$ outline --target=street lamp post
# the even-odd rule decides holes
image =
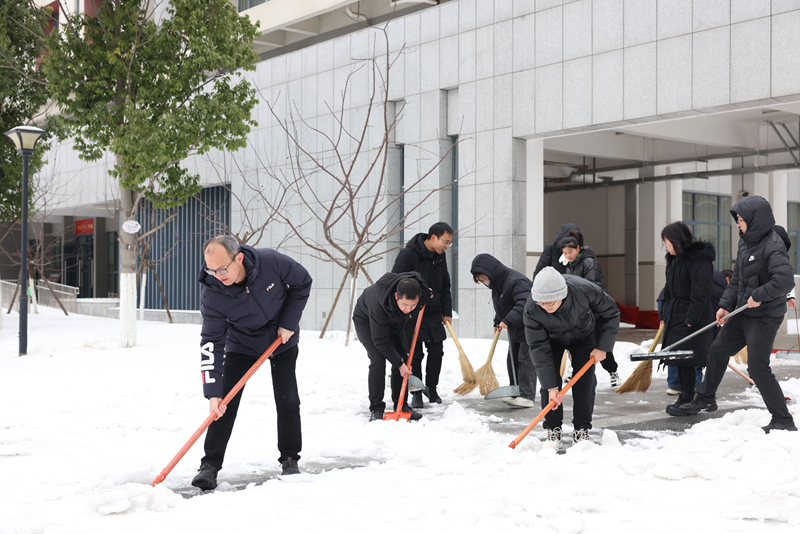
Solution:
[[[29,158],[33,153],[38,141],[46,132],[40,128],[29,126],[19,126],[5,133],[14,143],[18,153],[23,159],[22,204],[21,231],[21,287],[19,309],[19,356],[27,355],[27,309],[28,299],[27,282],[28,278],[27,267],[27,252],[28,240],[27,236],[28,216],[28,170]]]

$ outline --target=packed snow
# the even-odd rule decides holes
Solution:
[[[319,332],[302,332],[298,365],[304,440],[300,469],[319,465],[315,472],[281,478],[275,436],[275,413],[268,366],[264,366],[248,384],[220,480],[273,477],[237,492],[225,481],[215,492],[186,499],[173,490],[189,487],[202,455],[202,437],[160,486],[149,485],[207,416],[207,401],[202,397],[199,368],[199,326],[138,322],[138,347],[118,349],[118,324],[115,320],[74,315],[43,307],[29,319],[29,355],[18,358],[17,313],[4,316],[0,336],[0,366],[5,404],[0,422],[0,533],[280,532],[385,533],[522,532],[553,533],[798,532],[800,520],[800,432],[761,432],[769,417],[765,409],[743,409],[697,424],[685,433],[652,432],[623,444],[612,430],[592,430],[593,442],[565,443],[565,455],[542,447],[543,430],[538,426],[514,451],[508,447],[512,435],[493,430],[504,417],[477,413],[450,391],[462,381],[456,347],[448,339],[440,390],[445,403],[427,411],[420,423],[382,421],[368,424],[367,355],[358,341],[346,347],[341,331],[319,340]],[[490,340],[468,338],[460,340],[475,369],[484,363]],[[616,351],[623,378],[636,367],[625,356],[642,348],[630,343],[618,343]],[[800,399],[800,379],[781,382],[787,396]],[[504,358],[495,355],[494,366],[501,384],[506,384]],[[512,412],[529,421],[537,410]],[[598,388],[610,388],[601,378]],[[789,407],[798,420],[797,406]]]

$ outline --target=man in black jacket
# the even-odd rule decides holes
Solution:
[[[443,346],[446,335],[443,323],[451,324],[452,310],[451,282],[447,267],[445,251],[452,245],[453,228],[445,222],[438,222],[431,226],[427,234],[423,233],[416,234],[399,253],[395,261],[392,272],[397,273],[414,271],[419,273],[433,293],[433,297],[427,303],[416,346],[412,366],[412,374],[422,380],[423,341],[425,345],[428,357],[426,366],[425,391],[412,393],[411,408],[423,408],[422,394],[425,393],[431,403],[439,403],[443,401],[436,391],[439,381],[444,351]],[[412,339],[416,317],[412,316],[406,327],[407,339]]]
[[[560,448],[563,417],[562,397],[559,393],[562,382],[559,372],[560,362],[564,350],[569,350],[572,355],[574,369],[580,369],[593,357],[600,363],[605,357],[605,353],[613,350],[620,320],[620,313],[614,300],[594,283],[572,275],[562,275],[550,267],[545,267],[534,280],[531,295],[525,305],[524,320],[526,338],[541,384],[541,401],[543,409],[550,401],[554,401],[557,407],[545,416],[543,426],[548,432],[546,447]],[[573,442],[589,440],[594,403],[596,382],[594,365],[573,386]],[[595,321],[601,325],[596,329]]]
[[[772,430],[797,430],[787,406],[782,390],[769,365],[774,338],[786,312],[786,297],[794,286],[793,272],[787,254],[787,243],[774,229],[775,223],[771,207],[765,198],[758,196],[747,196],[737,203],[729,210],[739,229],[740,241],[733,276],[720,301],[716,319],[719,325],[725,325],[712,344],[708,358],[705,378],[692,401],[679,406],[680,415],[696,415],[700,410],[713,411],[717,409],[715,396],[731,355],[740,351],[745,345],[748,349],[748,371],[759,390],[772,417],[770,423],[762,428],[767,434]],[[746,304],[748,309],[731,318],[729,323],[725,318],[729,313]]]
[[[270,249],[255,249],[229,236],[216,236],[204,245],[204,263],[200,271],[202,328],[201,333],[201,370],[204,394],[209,399],[211,412],[217,419],[209,426],[204,445],[205,451],[200,470],[191,484],[202,489],[214,489],[217,473],[221,469],[226,449],[234,424],[244,388],[238,392],[227,406],[220,406],[220,402],[272,343],[280,336],[281,343],[270,358],[272,380],[277,413],[277,428],[279,456],[283,475],[300,473],[297,464],[302,444],[299,399],[295,370],[298,353],[299,322],[310,293],[312,280],[305,268],[289,257]]]
[[[392,364],[392,376],[391,381],[392,397],[396,411],[403,377],[412,374],[406,363],[407,356],[411,340],[406,337],[405,326],[413,312],[430,300],[420,298],[431,293],[419,274],[415,272],[404,273],[386,273],[373,285],[365,289],[356,303],[353,315],[354,324],[360,342],[364,345],[370,360],[368,379],[368,386],[371,416],[370,421],[383,419],[385,408],[384,396],[385,386],[385,365],[387,360]],[[418,420],[422,415],[412,410],[406,403],[406,396],[403,400],[403,411],[412,413],[410,420]]]

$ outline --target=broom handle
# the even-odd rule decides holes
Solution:
[[[495,333],[488,357],[486,363],[489,364],[491,363],[495,349],[497,343],[500,335],[501,330],[497,330]]]
[[[409,354],[407,365],[409,372],[411,369],[414,352],[421,323],[425,308],[425,304],[421,310],[420,310],[412,339],[412,343]],[[408,378],[409,375],[404,376],[400,392],[397,403],[396,414],[401,414],[405,402],[405,393],[407,388]]]
[[[650,353],[654,352],[656,347],[662,336],[665,329],[665,325],[664,321],[660,321],[660,325],[656,335],[648,351]]]
[[[175,466],[183,457],[211,423],[216,419],[216,413],[210,413],[206,419],[190,438],[177,454],[161,472],[151,484],[153,487],[162,482]],[[226,406],[260,367],[272,354],[281,343],[280,335],[268,348],[256,362],[251,367],[234,387],[224,398],[218,406]]]
[[[716,320],[711,323],[707,325],[699,330],[672,344],[668,347],[658,352],[664,352],[669,351],[673,349],[677,346],[687,341],[708,330],[717,324]],[[727,320],[732,317],[744,310],[749,306],[745,304],[727,315],[723,319]]]
[[[555,407],[555,401],[551,400],[548,404],[534,419],[509,445],[513,450],[544,417],[549,412]],[[562,397],[590,367],[596,363],[595,357],[591,356],[585,365],[579,370],[559,393]]]
[[[460,343],[452,327],[449,323],[442,321],[445,325],[456,345],[459,352],[464,352]]]
[[[732,364],[728,363],[728,367],[729,367],[736,373],[747,380],[751,385],[755,385],[755,382],[749,377],[743,373],[738,369],[734,366]]]

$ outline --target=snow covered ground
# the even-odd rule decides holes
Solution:
[[[330,470],[270,480],[242,491],[220,491],[186,500],[171,490],[188,486],[202,457],[202,437],[162,484],[152,489],[149,484],[208,415],[199,380],[199,326],[139,322],[137,348],[118,349],[118,321],[74,315],[43,307],[29,319],[29,356],[18,358],[17,314],[5,315],[0,336],[0,372],[4,402],[0,422],[0,533],[190,533],[245,532],[406,533],[528,532],[549,533],[799,532],[800,526],[800,433],[775,432],[767,436],[758,428],[770,419],[764,409],[744,409],[698,424],[683,434],[657,433],[621,445],[613,431],[593,430],[594,443],[583,443],[560,455],[541,448],[542,428],[533,431],[516,450],[509,449],[510,436],[492,431],[488,422],[499,419],[466,409],[450,391],[461,382],[456,349],[448,340],[441,392],[446,404],[418,423],[368,422],[366,391],[367,356],[358,342],[346,348],[340,332],[320,341],[314,332],[303,332],[298,367],[304,433],[302,467],[331,465]],[[267,365],[249,383],[220,479],[278,473],[274,407]],[[460,340],[476,369],[483,364],[491,341],[479,339]],[[635,367],[624,357],[639,347],[620,343],[615,351],[624,377]],[[504,364],[505,345],[498,345],[494,368],[505,385]],[[781,383],[787,396],[800,399],[800,379]],[[531,420],[536,410],[513,412]],[[600,380],[599,388],[609,388],[607,380]]]

